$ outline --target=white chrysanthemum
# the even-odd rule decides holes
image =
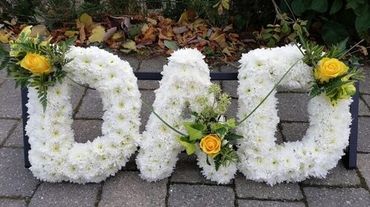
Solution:
[[[27,123],[26,132],[30,139],[31,148],[29,156],[32,167],[30,168],[34,175],[42,180],[52,182],[68,181],[80,183],[93,182],[99,182],[116,173],[126,163],[128,159],[136,150],[136,139],[140,140],[139,128],[140,124],[139,115],[141,104],[140,95],[135,77],[129,64],[110,53],[95,47],[86,48],[72,47],[66,57],[73,59],[64,68],[75,81],[95,87],[102,97],[104,111],[102,129],[103,136],[97,138],[92,142],[82,144],[74,142],[74,134],[71,127],[72,121],[72,107],[70,101],[70,82],[66,78],[63,83],[49,88],[48,93],[48,104],[45,114],[38,100],[36,89],[30,88],[28,96],[29,100],[27,106],[29,110],[29,119]]]
[[[347,145],[350,131],[351,117],[349,110],[350,100],[342,100],[334,108],[324,95],[309,100],[308,109],[310,124],[306,134],[300,142],[290,142],[280,145],[276,145],[275,131],[278,123],[276,91],[275,90],[262,106],[246,121],[237,129],[244,138],[238,141],[240,145],[238,152],[241,159],[238,168],[249,179],[266,182],[271,185],[286,181],[291,182],[300,181],[309,177],[325,177],[328,171],[334,167],[343,154],[343,150]],[[244,55],[240,61],[239,79],[240,84],[238,89],[239,103],[238,118],[241,119],[255,107],[289,68],[298,60],[303,57],[296,46],[286,46],[278,48],[254,50]],[[307,90],[309,83],[312,79],[312,69],[300,61],[294,67],[281,84],[289,89],[298,89]]]

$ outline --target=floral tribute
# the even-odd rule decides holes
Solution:
[[[32,173],[41,180],[52,182],[70,181],[79,183],[100,182],[113,175],[124,166],[132,154],[140,147],[136,162],[143,179],[150,181],[156,181],[170,176],[175,167],[178,154],[184,150],[190,155],[197,154],[197,163],[206,178],[217,183],[229,183],[239,169],[248,179],[266,182],[272,185],[277,183],[301,181],[309,177],[325,177],[329,170],[334,167],[343,154],[343,150],[348,144],[351,121],[349,110],[352,95],[357,91],[353,83],[361,79],[361,74],[355,61],[348,53],[343,43],[326,50],[320,46],[303,41],[302,46],[288,46],[270,49],[257,49],[243,55],[238,77],[239,110],[236,118],[224,116],[230,104],[229,96],[221,92],[220,87],[210,82],[210,72],[202,54],[197,49],[180,49],[173,53],[163,71],[159,89],[155,90],[156,98],[151,107],[152,111],[144,132],[139,134],[141,101],[136,78],[129,64],[113,54],[95,47],[84,48],[78,47],[70,47],[68,42],[52,44],[37,37],[31,37],[27,27],[11,46],[9,54],[2,51],[1,66],[7,68],[9,74],[20,85],[29,87],[27,108],[29,113],[26,130],[31,146],[29,154]],[[277,86],[308,91],[312,97],[308,103],[309,127],[302,141],[276,144],[275,131],[278,124],[276,90]],[[70,86],[74,82],[95,88],[102,97],[104,111],[102,129],[102,135],[91,142],[81,143],[74,142]]]

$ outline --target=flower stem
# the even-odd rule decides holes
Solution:
[[[142,101],[146,107],[148,107],[155,116],[167,126],[175,132],[182,136],[189,136],[185,134],[176,129],[167,122],[155,112],[154,108],[148,104],[146,102]]]
[[[301,59],[297,60],[283,75],[279,80],[269,92],[255,108],[244,118],[236,124],[237,126],[241,124],[246,120],[261,106],[267,99],[271,94],[277,87],[286,76],[293,68],[300,60],[301,62]]]

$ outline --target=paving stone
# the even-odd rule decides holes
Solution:
[[[166,57],[153,57],[155,58],[146,59],[142,61],[140,67],[139,71],[142,72],[160,72],[163,70],[163,66],[167,64],[168,61]]]
[[[370,105],[370,95],[361,95],[361,96],[364,100],[369,107]],[[369,81],[370,81],[370,80],[369,79]]]
[[[318,185],[339,186],[357,186],[361,184],[360,178],[357,174],[356,170],[348,170],[346,169],[341,161],[339,161],[337,166],[333,169],[329,171],[329,173],[326,178],[322,179],[314,178],[304,181],[304,184],[313,185]]]
[[[183,151],[180,154],[179,152],[178,158],[178,162],[183,162],[196,163],[197,161],[197,156],[194,154],[190,155],[190,156],[185,153],[187,152]]]
[[[277,184],[273,186],[270,186],[264,183],[260,183],[244,179],[246,178],[240,174],[236,175],[235,183],[237,196],[241,198],[247,198],[270,199],[278,199],[295,200],[299,200],[304,198],[302,194],[299,185],[296,183],[287,183]]]
[[[305,134],[309,124],[307,123],[297,123],[291,122],[293,123],[282,123],[282,132],[285,137],[287,141],[292,141],[290,142],[297,141],[302,140],[302,139]]]
[[[213,72],[220,72],[220,70],[221,70],[219,65],[208,65],[210,71]]]
[[[92,141],[97,137],[102,135],[101,130],[102,121],[100,120],[75,120],[72,125],[72,129],[73,129],[75,134],[75,138],[76,142],[82,143],[86,143],[88,141]]]
[[[7,72],[4,70],[0,70],[0,87],[2,83],[6,81],[5,80],[7,79]]]
[[[367,185],[368,189],[370,188],[370,154],[358,154],[358,162],[357,164],[359,171],[364,179]]]
[[[39,187],[35,194],[32,198],[30,202],[29,207],[51,207],[49,206],[58,207],[78,207],[82,206],[91,207],[95,206],[95,203],[97,198],[98,192],[100,185],[98,184],[86,184],[86,185],[66,183],[42,183]]]
[[[4,146],[13,147],[23,147],[23,134],[22,121],[19,121],[17,124],[16,128],[14,130],[6,141],[4,145]]]
[[[269,201],[251,200],[244,200],[239,199],[237,202],[239,207],[305,207],[305,204],[302,202],[287,202],[273,201]]]
[[[233,98],[238,98],[237,91],[238,85],[238,81],[222,81],[222,87],[223,91],[230,95]]]
[[[234,98],[238,98],[238,94],[237,91],[239,84],[238,85],[238,80],[235,80],[231,81],[222,81],[222,90],[227,93],[232,97]],[[237,62],[233,62],[235,63],[230,63],[234,65],[234,66],[227,64],[228,65],[223,65],[220,67],[220,71],[223,72],[238,72],[238,67],[233,67],[235,66],[239,66],[239,63]]]
[[[139,67],[139,63],[142,61],[138,59],[138,58],[131,55],[120,55],[122,60],[124,60],[128,62],[133,70],[136,71],[137,71]]]
[[[360,99],[359,108],[359,115],[362,116],[370,116],[370,110],[368,106],[370,106],[370,95],[361,95],[362,99]],[[367,105],[365,103],[366,101]]]
[[[20,118],[21,116],[21,95],[20,88],[15,88],[15,82],[11,80],[6,80],[0,87],[0,98],[1,96],[0,103],[0,117]]]
[[[234,197],[235,197],[233,189],[231,187],[221,186],[194,185],[178,184],[174,184],[170,186],[168,202],[168,206],[175,207],[179,206],[184,207],[189,206],[200,206],[204,207],[221,206],[223,207],[234,206]]]
[[[201,173],[201,169],[197,166],[196,162],[186,161],[178,161],[176,165],[176,167],[173,174],[172,173],[171,182],[191,183],[199,183],[216,184],[216,183],[206,179]]]
[[[278,93],[277,96],[279,101],[278,108],[279,109],[278,114],[281,120],[288,121],[308,121],[307,104],[308,106],[309,97],[307,94],[299,93]]]
[[[141,132],[145,129],[146,124],[151,113],[151,109],[143,103],[142,106],[140,115],[141,119],[140,133]],[[141,90],[141,100],[150,106],[152,106],[153,103],[155,99],[155,96],[154,91],[148,90]]]
[[[240,63],[236,61],[237,62],[234,62],[227,64],[222,65],[219,67],[221,72],[237,72],[239,70],[240,64]]]
[[[116,175],[108,179],[104,185],[101,200],[98,207],[122,207],[151,206],[155,207],[160,206],[165,206],[166,195],[167,189],[167,179],[162,180],[154,183],[150,183],[144,180],[139,177],[138,172],[129,172],[120,172]]]
[[[365,80],[360,82],[360,93],[363,93],[370,94],[370,67],[367,67],[363,69],[365,76]]]
[[[90,90],[87,90],[86,94],[82,101],[82,103],[75,117],[78,118],[102,118],[103,112],[103,108],[102,101],[100,95],[98,91],[89,89]]]
[[[73,84],[71,88],[71,99],[72,107],[75,111],[79,103],[83,97],[84,94],[87,89],[83,87],[76,84]]]
[[[138,86],[140,90],[143,89],[149,90],[153,90],[159,88],[159,82],[158,80],[152,81],[154,80],[138,80]]]
[[[0,161],[1,159],[0,166],[0,196],[14,197],[23,196],[31,196],[36,188],[36,187],[39,182],[36,178],[33,177],[31,173],[28,169],[24,168],[23,151],[22,149],[18,149],[2,148],[0,151]]]
[[[26,207],[27,205],[25,201],[26,200],[12,199],[0,199],[0,207]]]
[[[359,141],[358,147],[358,151],[366,152],[370,152],[370,117],[359,117],[359,121],[358,138],[358,143]]]
[[[237,99],[233,99],[232,98],[231,103],[227,112],[226,111],[226,116],[229,118],[235,118],[237,117],[238,105],[238,101]]]
[[[361,207],[370,206],[370,196],[369,192],[362,188],[336,188],[332,189],[328,188],[323,188],[305,187],[304,190],[307,200],[309,206],[318,207]]]
[[[16,120],[12,120],[0,119],[0,143],[1,145],[8,136],[10,132],[13,128],[17,121]]]

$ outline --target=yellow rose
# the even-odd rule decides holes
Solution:
[[[318,63],[318,64],[315,69],[314,74],[315,78],[321,82],[321,83],[326,82],[333,78],[346,74],[348,70],[348,66],[339,60],[335,58],[322,58]]]
[[[221,140],[218,135],[214,134],[209,134],[201,139],[200,146],[203,152],[212,157],[216,156],[220,151],[221,149]]]
[[[49,59],[44,56],[34,53],[27,53],[26,55],[20,62],[21,67],[22,67],[32,72],[33,73],[38,74],[49,73],[51,70],[51,65]]]

